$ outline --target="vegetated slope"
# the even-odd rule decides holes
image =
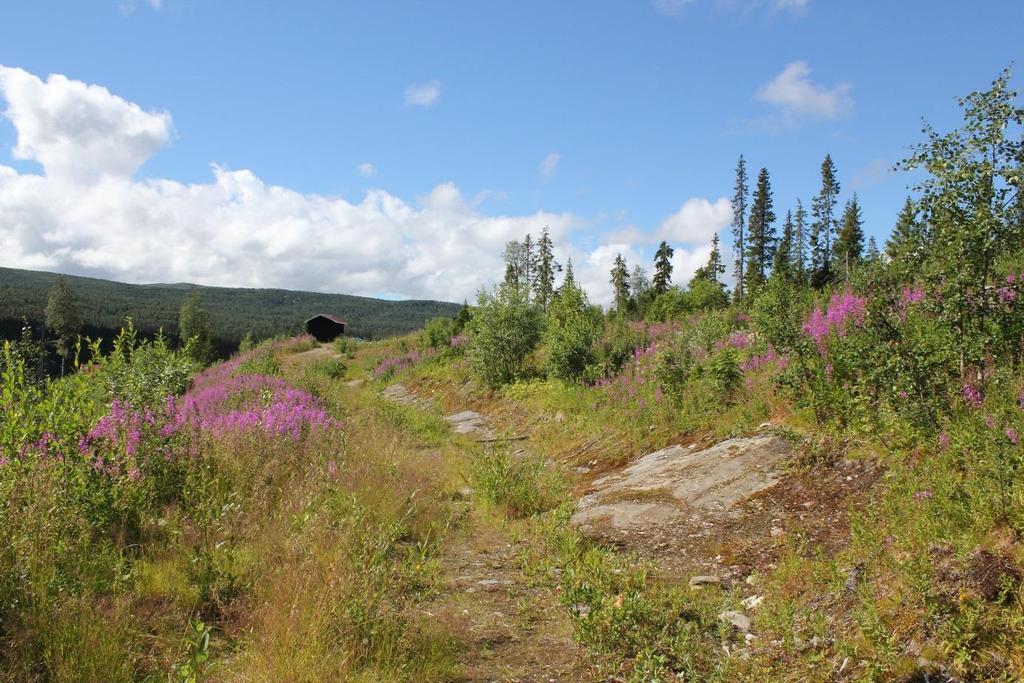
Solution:
[[[322,312],[341,316],[348,321],[347,334],[369,339],[407,333],[419,329],[429,318],[454,315],[459,307],[452,303],[423,300],[391,301],[358,296],[277,289],[200,287],[204,308],[208,313],[220,347],[233,347],[248,332],[257,339],[299,332],[305,317]],[[179,308],[187,293],[197,286],[189,284],[160,284],[134,285],[93,278],[65,276],[75,293],[87,334],[110,337],[120,328],[125,316],[131,316],[140,332],[151,333],[161,328],[169,335],[177,334]],[[15,336],[23,318],[32,323],[41,323],[49,289],[57,276],[53,273],[0,268],[0,336]]]

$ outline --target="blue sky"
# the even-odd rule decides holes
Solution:
[[[681,272],[704,258],[708,224],[717,229],[722,213],[718,198],[730,195],[736,158],[743,152],[754,174],[762,164],[771,172],[778,214],[815,193],[820,159],[828,151],[838,166],[844,197],[859,192],[869,233],[884,239],[906,192],[907,178],[885,172],[919,136],[922,115],[943,130],[957,124],[956,96],[983,87],[1010,61],[1021,61],[1024,2],[826,2],[822,0],[681,0],[581,2],[211,2],[196,0],[94,0],[87,2],[10,2],[0,8],[0,64],[47,82],[49,74],[105,89],[111,97],[169,119],[145,149],[128,155],[140,168],[109,173],[104,210],[118,213],[120,229],[146,232],[119,236],[120,243],[148,250],[146,259],[117,260],[96,255],[119,247],[78,215],[48,212],[35,227],[24,223],[39,208],[0,199],[0,264],[44,268],[137,281],[180,278],[219,284],[282,286],[385,295],[461,298],[498,276],[484,250],[498,251],[506,236],[541,221],[551,222],[563,255],[582,263],[597,299],[605,298],[603,266],[615,248],[646,262],[659,236],[679,243]],[[357,242],[361,233],[396,233],[375,246],[392,251],[392,260],[363,259],[329,274],[314,252],[260,237],[239,253],[189,254],[211,241],[209,233],[195,231],[162,189],[148,208],[142,190],[169,179],[198,192],[242,172],[259,181],[262,202],[274,202],[274,186],[296,193],[292,207],[262,204],[226,219],[239,234],[288,230],[321,243],[333,220]],[[21,116],[0,117],[0,166],[8,168],[8,196],[17,176],[19,203],[30,191],[57,192],[38,184],[64,162],[40,152],[42,140],[64,135],[63,155],[80,148],[74,117],[124,122],[111,103],[80,93],[74,103],[13,87],[10,79],[0,98],[22,97]],[[165,265],[146,239],[167,220],[182,222],[166,236],[178,254]],[[236,188],[204,201],[213,213],[249,191]],[[349,217],[348,207],[365,207],[369,192],[380,206],[371,216]],[[324,247],[337,263],[347,258],[344,240]],[[706,205],[671,223],[686,201],[701,199]],[[319,196],[341,201],[330,209],[302,207]],[[486,231],[460,258],[456,242]],[[21,134],[36,151],[12,153]],[[453,260],[468,256],[473,267],[459,272]],[[259,221],[267,212],[279,217],[272,226]],[[293,260],[237,267],[237,262]]]

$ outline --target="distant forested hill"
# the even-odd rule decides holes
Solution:
[[[317,313],[335,314],[348,321],[347,334],[369,339],[402,334],[419,329],[431,317],[456,315],[459,306],[452,303],[422,300],[392,301],[357,296],[274,289],[199,287],[188,284],[133,285],[92,278],[65,276],[75,293],[87,335],[109,338],[127,316],[131,316],[141,333],[150,334],[161,328],[170,336],[177,335],[179,306],[193,288],[200,290],[204,309],[209,315],[218,349],[222,353],[233,348],[247,332],[257,339],[300,332],[305,319]],[[57,275],[53,273],[0,268],[0,337],[16,336],[24,317],[37,328],[42,321],[49,289]]]

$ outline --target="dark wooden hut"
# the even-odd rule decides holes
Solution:
[[[318,314],[306,320],[305,324],[307,332],[320,342],[329,342],[344,334],[346,322],[332,315],[324,314]]]

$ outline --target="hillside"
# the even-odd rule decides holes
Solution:
[[[248,332],[258,339],[298,332],[305,317],[321,312],[339,315],[348,321],[347,332],[353,336],[371,339],[407,333],[422,327],[425,321],[433,317],[455,315],[459,305],[445,302],[413,300],[391,301],[358,296],[274,289],[199,287],[205,309],[216,332],[218,346],[232,348]],[[157,284],[135,285],[84,277],[66,276],[77,297],[83,321],[87,321],[86,334],[111,337],[126,316],[131,316],[142,333],[151,333],[160,328],[172,335],[177,333],[179,307],[187,293],[196,286],[189,284]],[[36,324],[41,321],[49,289],[57,274],[0,267],[0,336],[9,337],[16,334],[23,317]]]

